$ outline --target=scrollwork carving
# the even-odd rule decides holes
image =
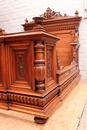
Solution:
[[[46,11],[43,15],[40,16],[42,16],[46,19],[52,19],[57,17],[61,17],[62,15],[61,16],[60,12],[57,12],[53,11],[48,7]]]
[[[48,7],[46,11],[47,12],[43,12],[45,13],[39,16],[46,18],[44,19],[52,19],[61,17],[67,17],[67,14],[64,14],[64,16],[61,15],[60,12],[57,12],[53,11]]]

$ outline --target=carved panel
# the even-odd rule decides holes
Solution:
[[[9,60],[9,75],[11,80],[10,81],[10,85],[11,85],[10,87],[11,89],[17,87],[25,89],[29,89],[27,90],[31,89],[31,82],[30,78],[31,80],[31,74],[32,76],[31,71],[31,59],[30,46],[29,42],[24,44],[18,43],[20,44],[14,44],[16,45],[12,44],[8,45],[8,49],[9,57],[8,56]]]
[[[51,62],[51,51],[47,51],[47,76],[50,77],[52,76],[51,68],[52,70],[51,64],[52,60]]]
[[[16,75],[17,79],[22,80],[20,79],[25,79],[26,71],[25,67],[26,69],[26,61],[27,53],[26,55],[27,51],[28,50],[24,51],[26,50],[20,50],[22,51],[17,51],[13,52],[15,53],[15,61],[16,59],[15,65],[17,69],[17,71]]]
[[[4,53],[4,49],[5,49],[3,44],[1,42],[0,44],[0,91],[6,91],[5,88],[6,90],[5,86],[6,88],[6,67],[5,64],[6,66],[5,62],[5,57],[6,59],[5,54],[6,50]]]
[[[18,57],[17,61],[18,59],[17,63],[18,62],[17,66],[18,64],[18,77],[24,77],[24,59],[23,55],[19,54]]]

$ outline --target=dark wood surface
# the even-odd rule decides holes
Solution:
[[[44,19],[41,17],[35,17],[33,22],[29,23],[26,19],[26,23],[23,25],[25,30],[24,32],[6,34],[4,30],[0,29],[0,85],[0,108],[4,109],[8,109],[22,112],[34,115],[35,117],[34,119],[36,123],[46,123],[47,120],[50,115],[55,108],[58,103],[64,99],[71,89],[72,88],[77,84],[80,78],[78,59],[79,55],[78,54],[79,45],[78,40],[78,30],[79,24],[81,17],[78,16],[78,11],[73,18],[66,15],[62,16],[60,13],[52,11],[49,7],[46,12],[42,15],[40,15],[44,17]]]

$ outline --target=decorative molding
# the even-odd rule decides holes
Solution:
[[[54,26],[56,25],[52,26],[48,28],[45,29],[49,32],[53,31],[57,31],[68,30],[71,30],[75,28],[74,26],[65,27],[65,25],[63,26]],[[45,28],[45,27],[44,26],[44,28]],[[71,35],[71,32],[70,33]]]
[[[35,106],[43,107],[54,97],[58,94],[59,90],[58,86],[57,88],[53,90],[53,91],[43,98],[35,97],[31,96],[33,97],[29,96],[28,96],[17,94],[8,93],[7,95],[8,101],[11,101],[21,103],[30,105]],[[1,94],[2,94],[2,93],[1,92]],[[1,96],[0,95],[0,97],[1,97]],[[2,99],[3,99],[3,98],[2,97]]]
[[[0,100],[8,101],[7,100],[7,93],[0,93]]]
[[[62,32],[54,33],[54,35],[66,34],[68,34],[72,35],[73,33],[73,31],[69,31],[67,32]]]
[[[74,16],[70,16],[66,14],[62,15],[61,14],[60,12],[52,11],[53,10],[48,7],[46,11],[41,15],[39,16],[43,18],[44,18],[42,25],[44,29],[48,31],[49,32],[53,31],[68,30],[75,29],[76,26],[78,26],[79,22],[81,19],[81,17],[79,17],[79,13],[76,9],[75,15]],[[24,27],[24,30],[32,30],[33,28],[34,26],[35,28],[35,22],[34,21],[28,22],[27,18],[25,21],[25,24],[21,25]]]

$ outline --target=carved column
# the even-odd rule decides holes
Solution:
[[[57,70],[60,70],[59,60],[58,55],[58,50],[56,48],[56,58],[57,66]]]
[[[75,27],[74,42],[70,44],[73,46],[73,62],[70,63],[73,64],[78,62],[77,59],[78,55],[77,57],[78,53],[79,52],[77,52],[79,48],[80,45],[78,40],[79,36],[78,27]]]
[[[45,67],[44,52],[44,46],[43,41],[36,41],[36,43],[34,47],[35,47],[35,62],[34,60],[35,64],[34,71],[35,85],[36,91],[40,93],[44,93],[45,89]]]

